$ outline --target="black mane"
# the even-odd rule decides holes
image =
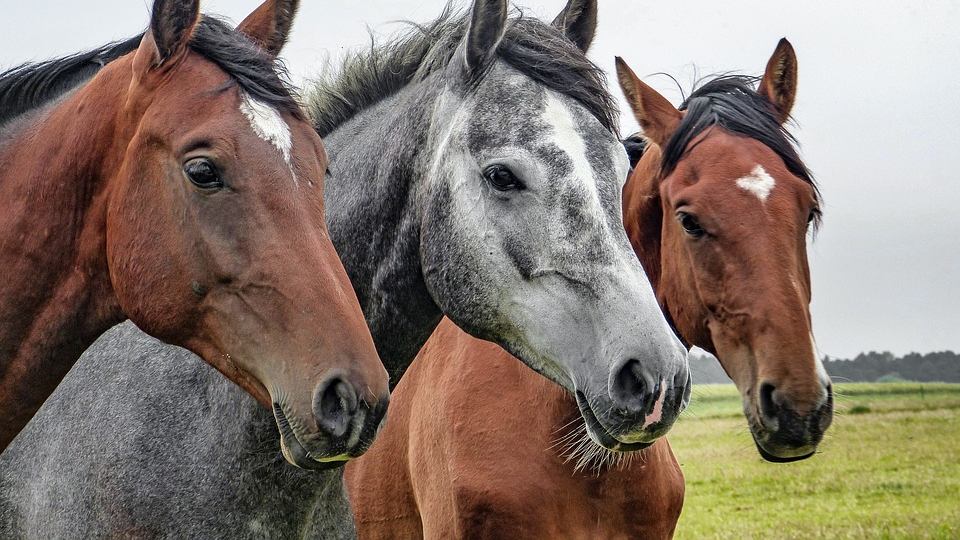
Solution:
[[[820,201],[820,194],[812,175],[801,159],[796,149],[796,140],[779,121],[769,101],[754,90],[758,78],[727,75],[711,80],[695,90],[679,108],[688,111],[679,127],[663,150],[661,175],[669,174],[684,155],[698,143],[695,138],[702,133],[717,126],[731,133],[755,139],[768,147],[781,157],[790,172],[810,184],[814,189],[816,200]]]
[[[0,74],[0,126],[26,112],[41,106],[59,97],[90,79],[108,63],[135,50],[140,43],[141,35],[121,42],[115,42],[94,50],[40,63],[25,63]]]
[[[635,168],[648,147],[648,140],[641,132],[637,132],[623,139],[622,143],[628,155],[631,170]]]
[[[469,13],[454,16],[448,9],[436,21],[423,25],[412,24],[412,31],[389,43],[372,46],[370,50],[348,57],[337,72],[329,74],[317,81],[308,98],[310,112],[319,135],[323,136],[364,109],[394,94],[408,84],[423,80],[429,75],[444,70],[451,60],[467,31],[470,19]],[[561,31],[551,25],[522,15],[509,19],[506,33],[497,50],[497,57],[527,76],[551,89],[578,101],[610,131],[616,134],[618,114],[616,102],[608,91],[604,74],[577,46],[564,37]]]
[[[0,126],[22,114],[46,104],[88,81],[108,63],[136,50],[144,36],[141,34],[125,41],[112,43],[91,51],[39,63],[26,63],[0,74]],[[221,20],[205,15],[197,25],[189,43],[190,49],[217,65],[251,96],[302,119],[303,114],[286,80],[286,72],[283,66]]]

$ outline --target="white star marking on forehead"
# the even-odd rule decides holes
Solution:
[[[280,151],[286,163],[292,167],[291,162],[292,139],[289,127],[276,109],[243,93],[240,109],[249,121],[256,134],[265,141],[270,143]]]
[[[761,202],[765,202],[776,185],[775,181],[760,165],[756,165],[754,169],[748,175],[737,180],[736,182],[739,187],[752,193],[759,198]]]

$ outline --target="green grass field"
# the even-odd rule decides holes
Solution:
[[[904,539],[960,540],[960,384],[893,383],[836,385],[837,414],[817,456],[792,464],[765,463],[756,451],[740,409],[739,396],[732,385],[696,385],[691,406],[668,436],[686,477],[687,490],[684,509],[676,533],[676,540],[733,539]]]

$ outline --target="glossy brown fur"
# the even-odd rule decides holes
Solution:
[[[684,488],[683,475],[665,438],[637,454],[627,468],[578,471],[553,447],[567,426],[580,422],[576,403],[566,391],[523,365],[496,345],[471,337],[445,318],[393,392],[389,421],[368,454],[348,464],[345,472],[361,540],[414,539],[540,539],[609,540],[671,537],[682,507]]]
[[[497,346],[470,337],[444,319],[393,394],[389,422],[368,454],[345,468],[360,539],[671,539],[683,505],[684,477],[665,437],[624,466],[577,472],[557,444],[578,414],[571,396],[521,365]],[[645,266],[661,302],[688,342],[716,352],[739,386],[751,394],[757,380],[775,378],[804,404],[823,388],[811,381],[815,373],[809,329],[809,278],[805,252],[806,220],[816,201],[812,187],[789,174],[767,148],[753,140],[714,130],[661,183],[660,148],[655,143],[647,150],[624,188],[625,222],[629,237]],[[695,192],[699,211],[750,239],[727,247],[752,270],[736,271],[688,248],[671,206],[681,194],[693,198]],[[756,216],[761,206],[756,197],[733,184],[750,170],[758,162],[786,188],[771,194],[766,205],[778,217]],[[659,113],[641,120],[646,132],[669,138],[683,114],[664,100],[645,104]],[[762,313],[766,323],[735,316],[715,320],[695,285],[706,274],[722,278],[722,286],[708,294],[718,295],[716,313]],[[784,354],[778,357],[754,355],[745,360],[743,351],[775,347]],[[785,287],[782,267],[790,269],[802,285]],[[763,222],[763,231],[750,231],[750,222]]]
[[[351,382],[371,404],[386,397],[387,381],[348,278],[330,241],[323,219],[322,185],[327,159],[319,138],[298,110],[280,112],[293,140],[289,166],[276,148],[257,134],[240,108],[244,92],[222,69],[187,45],[199,20],[198,3],[157,0],[151,25],[138,50],[108,64],[92,80],[61,100],[4,126],[0,143],[0,380],[0,450],[4,449],[46,399],[86,347],[111,326],[127,318],[155,337],[193,350],[267,406],[281,401],[305,438],[320,437],[312,408],[317,383],[333,374]],[[291,16],[297,2],[269,0],[239,28],[254,42],[282,44],[286,37],[271,20]],[[226,180],[227,188],[206,192],[190,184],[184,166],[199,157],[211,160]]]

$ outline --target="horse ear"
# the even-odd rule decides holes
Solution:
[[[630,106],[646,137],[660,147],[664,147],[678,127],[682,119],[682,114],[664,97],[640,80],[624,61],[621,57],[616,57],[616,68],[618,81]]]
[[[798,67],[796,55],[792,46],[786,38],[782,38],[767,65],[764,75],[758,88],[758,93],[767,98],[775,108],[780,122],[784,123],[788,120],[795,101],[798,77]]]
[[[155,0],[150,25],[150,32],[157,56],[153,66],[161,66],[172,58],[176,57],[186,49],[195,27],[199,20],[199,0]]]
[[[569,0],[562,12],[555,18],[552,24],[563,32],[566,37],[580,48],[583,52],[587,52],[595,36],[598,16],[597,0]]]
[[[268,53],[276,58],[287,41],[292,27],[294,17],[299,6],[299,0],[267,0],[239,24],[236,30],[256,43]]]
[[[475,0],[469,28],[465,40],[465,60],[467,72],[471,75],[475,75],[483,71],[495,57],[496,51],[506,31],[506,26],[508,7],[507,0]]]

